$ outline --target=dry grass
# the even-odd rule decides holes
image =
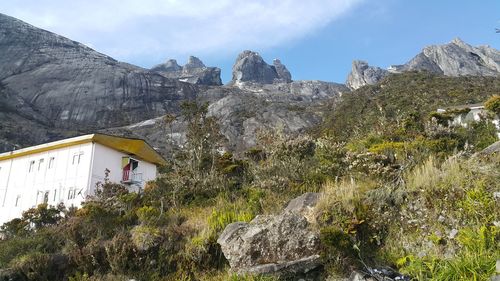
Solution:
[[[457,157],[451,157],[445,161],[440,165],[436,159],[431,156],[422,164],[410,172],[407,178],[406,188],[410,191],[426,191],[439,189],[444,187],[442,183],[445,182],[455,182],[458,178],[462,177],[463,170],[460,165],[459,161]]]
[[[329,208],[336,205],[340,205],[344,209],[350,212],[354,212],[355,204],[357,202],[361,199],[361,192],[359,187],[353,179],[342,181],[340,182],[328,181],[323,185],[322,192],[322,196],[320,200],[317,205],[316,210],[318,214]]]

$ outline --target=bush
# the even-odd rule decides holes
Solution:
[[[463,249],[454,257],[450,259],[442,259],[428,256],[420,258],[413,256],[406,256],[397,261],[401,271],[411,276],[417,280],[444,280],[448,281],[461,280],[489,280],[491,276],[495,274],[495,267],[496,261],[500,253],[499,248],[500,239],[499,230],[493,226],[483,226],[478,229],[467,228],[459,232],[458,240]]]
[[[494,113],[495,114],[500,115],[500,95],[494,95],[486,101],[484,105],[486,109]]]

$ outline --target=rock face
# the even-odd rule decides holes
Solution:
[[[378,67],[369,66],[367,62],[357,60],[352,62],[352,69],[348,76],[346,83],[346,86],[352,89],[357,89],[365,85],[370,85],[375,84],[383,78],[389,74],[389,71],[382,69]]]
[[[348,76],[346,84],[350,89],[355,89],[368,84],[374,84],[389,73],[399,73],[407,71],[426,71],[440,75],[453,76],[496,76],[500,75],[500,51],[488,46],[482,46],[474,47],[457,38],[447,44],[427,46],[418,54],[413,59],[402,65],[392,65],[386,70],[375,67],[368,66],[367,62],[354,61],[352,71]]]
[[[24,103],[27,111],[36,112],[39,116],[35,118],[57,128],[89,130],[136,122],[178,110],[179,103],[183,100],[196,98],[197,89],[187,83],[182,83],[138,67],[116,61],[81,44],[63,37],[34,27],[16,19],[0,14],[0,83],[18,99]]]
[[[391,69],[396,72],[417,70],[425,70],[431,72],[448,76],[464,76],[468,75],[475,76],[496,76],[500,74],[500,51],[487,46],[474,47],[457,38],[450,43],[442,45],[436,45],[425,47],[422,52],[407,63],[401,66],[393,66]]]
[[[221,76],[220,78],[221,71],[219,68],[213,67],[206,67],[202,61],[198,57],[190,56],[186,65],[182,66],[178,65],[176,60],[172,59],[168,60],[166,63],[158,65],[152,68],[151,67],[151,71],[159,73],[168,78],[177,79],[183,82],[187,82],[192,84],[205,85],[210,85],[215,86],[222,85]]]
[[[328,101],[336,102],[344,94],[349,94],[349,89],[341,84],[318,81],[295,81],[291,83],[263,84],[246,83],[237,87],[232,86],[214,87],[207,90],[199,97],[201,102],[209,101],[208,114],[217,118],[221,126],[221,131],[228,140],[228,149],[237,152],[241,152],[256,145],[259,131],[269,131],[274,132],[279,130],[288,135],[296,135],[301,133],[321,122],[323,113],[318,109]],[[160,118],[154,118],[134,124],[122,127],[104,130],[108,134],[129,135],[145,139],[154,146],[166,152],[170,150],[168,144],[171,140],[178,145],[182,145],[186,138],[184,132],[185,125],[180,119],[172,124],[172,130],[159,126]]]
[[[274,59],[273,61],[273,65],[278,75],[278,78],[282,81],[286,83],[288,83],[292,82],[292,78],[291,74],[288,70],[285,65],[283,65],[279,59]]]
[[[247,50],[238,55],[238,56],[232,70],[232,83],[245,82],[251,82],[263,84],[269,84],[282,82],[287,83],[291,82],[291,74],[279,60],[275,60],[272,65],[268,65],[258,53]]]
[[[315,107],[350,91],[344,85],[317,81],[299,81],[291,83],[273,83],[291,81],[288,69],[277,60],[272,67],[266,64],[259,56],[252,52],[246,52],[258,72],[265,69],[259,81],[266,81],[270,84],[248,83],[236,86],[205,86],[221,84],[219,69],[207,67],[198,58],[190,57],[186,65],[181,66],[173,59],[150,70],[117,61],[74,41],[38,28],[0,13],[0,110],[0,151],[6,151],[85,133],[96,131],[143,138],[166,153],[170,145],[184,144],[185,139],[185,126],[181,121],[175,124],[173,142],[166,136],[171,130],[158,129],[157,122],[166,114],[179,115],[181,102],[192,100],[209,103],[210,114],[219,118],[223,134],[229,139],[229,148],[241,151],[255,144],[256,132],[261,129],[276,131],[279,127],[284,133],[297,134],[321,122],[322,115]],[[248,78],[248,62],[236,67],[245,70],[241,77]],[[262,79],[269,76],[273,79]]]
[[[319,254],[320,250],[319,231],[313,228],[302,212],[308,208],[313,208],[320,197],[316,194],[306,194],[292,201],[283,212],[275,216],[258,216],[249,223],[236,222],[228,225],[218,240],[224,253],[230,264],[232,270],[240,274],[250,273],[255,274],[270,274],[282,276],[293,276],[297,278],[308,274],[320,265]]]
[[[158,65],[150,69],[153,71],[158,72],[173,72],[182,71],[182,67],[179,65],[175,59],[169,59],[168,61],[163,64]]]

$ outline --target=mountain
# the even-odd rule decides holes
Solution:
[[[195,100],[210,103],[210,114],[220,118],[223,132],[230,141],[229,148],[245,149],[255,144],[255,128],[279,129],[286,133],[297,133],[303,131],[320,122],[322,113],[309,109],[349,91],[344,85],[318,81],[291,81],[291,74],[279,60],[275,60],[272,65],[267,64],[256,52],[246,51],[239,55],[234,67],[233,77],[240,77],[228,85],[221,86],[220,69],[206,66],[197,57],[190,57],[186,65],[180,67],[174,59],[150,69],[146,69],[118,61],[79,43],[53,33],[43,30],[11,17],[0,14],[0,80],[1,90],[0,108],[9,108],[0,114],[2,124],[0,148],[3,151],[97,130],[144,137],[162,150],[167,148],[166,132],[159,130],[157,126],[150,126],[166,114],[178,115],[182,102]],[[179,121],[178,140],[182,141],[184,134],[183,124]],[[23,124],[24,133],[16,132],[16,123]]]
[[[36,112],[44,116],[49,125],[60,128],[80,128],[85,129],[100,128],[135,122],[169,112],[175,109],[181,100],[196,98],[196,88],[190,84],[177,81],[139,67],[117,61],[112,58],[97,52],[79,43],[49,32],[37,28],[11,17],[0,15],[0,82],[8,89],[18,96]]]
[[[346,83],[351,89],[356,89],[368,84],[371,85],[375,84],[381,79],[391,73],[399,73],[409,71],[425,71],[441,75],[456,77],[461,76],[498,76],[500,73],[500,51],[488,46],[482,46],[474,47],[457,38],[447,44],[441,45],[432,45],[426,47],[412,59],[403,65],[392,65],[386,71],[377,67],[369,67],[367,63],[357,61],[353,62],[353,67],[351,72],[348,76]]]
[[[346,82],[346,86],[352,89],[357,89],[365,85],[372,85],[378,83],[382,78],[386,77],[389,73],[389,71],[379,68],[380,67],[369,66],[367,62],[358,60],[352,62],[352,69],[348,76]]]
[[[182,66],[178,65],[176,60],[172,59],[168,60],[166,63],[158,65],[150,69],[152,71],[161,73],[163,76],[194,84],[207,85],[222,85],[221,76],[220,78],[221,70],[216,67],[206,67],[202,61],[198,57],[190,56],[186,65]]]
[[[267,64],[259,54],[250,50],[246,50],[238,55],[238,56],[232,70],[233,74],[231,84],[237,84],[243,82],[253,82],[265,84],[269,84],[283,82],[288,83],[292,81],[290,72],[286,68],[279,59],[274,60],[273,65]]]

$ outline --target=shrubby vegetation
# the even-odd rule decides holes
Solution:
[[[240,155],[220,152],[226,139],[219,133],[217,120],[207,116],[207,106],[194,103],[184,104],[182,118],[188,121],[188,142],[183,150],[175,152],[157,180],[148,184],[142,194],[129,193],[123,186],[106,182],[99,186],[100,191],[78,210],[42,205],[28,211],[20,218],[3,225],[1,230],[6,239],[0,242],[0,280],[7,275],[17,280],[126,280],[131,277],[140,280],[276,280],[271,277],[237,276],[228,271],[228,265],[216,240],[226,226],[234,221],[249,221],[257,215],[277,212],[291,199],[305,192],[323,192],[315,216],[323,247],[322,256],[327,274],[342,275],[353,269],[379,265],[390,266],[418,280],[485,280],[493,274],[495,261],[500,258],[499,201],[493,194],[500,191],[500,155],[480,156],[473,154],[495,141],[494,129],[487,121],[474,123],[466,128],[449,126],[449,122],[439,122],[434,114],[437,97],[442,105],[486,100],[499,84],[488,78],[452,78],[434,77],[424,73],[410,74],[387,78],[381,85],[364,87],[343,100],[321,128],[321,133],[288,139],[278,133],[261,132],[257,146]]]

